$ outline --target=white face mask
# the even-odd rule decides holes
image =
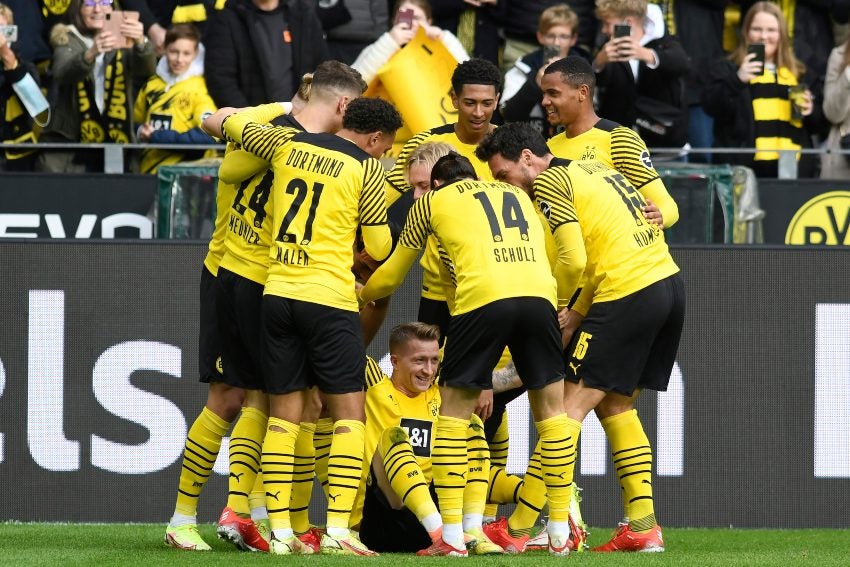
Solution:
[[[48,102],[43,95],[39,87],[31,75],[27,72],[22,79],[17,82],[12,84],[12,88],[19,98],[29,114],[39,126],[45,127],[49,122],[50,116],[50,107]],[[47,119],[42,124],[36,117],[45,111],[48,111]]]

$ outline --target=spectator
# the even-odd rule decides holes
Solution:
[[[565,0],[512,0],[508,3],[506,16],[504,20],[504,32],[506,39],[504,51],[502,57],[502,68],[505,73],[509,72],[517,61],[539,48],[539,18],[544,10],[558,4],[564,3]],[[575,12],[578,18],[577,37],[576,45],[589,54],[596,44],[598,25],[595,13],[595,0],[566,0],[566,4]]]
[[[209,21],[214,16],[214,12],[224,7],[225,2],[221,0],[146,0],[151,16],[150,23],[143,21],[146,25],[147,34],[157,49],[158,53],[164,52],[166,31],[174,25],[191,23],[197,27],[202,37],[205,37],[206,29]]]
[[[22,57],[16,46],[5,38],[5,34],[0,34],[0,61],[3,71],[0,77],[0,115],[5,118],[0,124],[0,142],[9,143],[35,143],[35,135],[33,131],[33,121],[12,86],[27,78],[28,73],[33,79],[38,80],[38,74],[34,65]],[[32,171],[34,160],[33,150],[18,150],[6,149],[5,154],[5,161],[0,169],[10,171]],[[0,26],[15,25],[13,10],[0,2]],[[25,31],[19,28],[18,33]]]
[[[469,56],[457,38],[450,32],[431,25],[432,21],[430,5],[427,0],[398,0],[393,11],[394,24],[391,29],[380,36],[377,41],[365,48],[351,66],[360,72],[364,80],[368,85],[376,77],[379,69],[405,45],[411,41],[420,27],[425,28],[427,37],[434,39],[439,39],[459,63],[468,60]],[[398,14],[400,10],[413,10],[413,19],[411,24],[398,21]]]
[[[152,44],[145,38],[141,21],[124,20],[121,26],[121,37],[103,29],[106,15],[113,12],[112,0],[71,0],[69,10],[71,24],[58,24],[51,30],[51,43],[54,49],[52,70],[53,76],[51,95],[53,112],[50,121],[40,135],[39,142],[129,143],[133,138],[132,112],[132,77],[146,78],[154,73],[156,63]],[[68,152],[43,150],[39,156],[37,168],[43,171],[60,172],[103,171],[103,155],[101,150]],[[123,48],[125,38],[132,39],[133,47]]]
[[[214,144],[215,140],[200,128],[203,119],[215,112],[216,108],[208,93],[204,79],[204,54],[198,29],[193,24],[177,24],[168,31],[165,40],[165,54],[158,63],[155,76],[151,77],[137,96],[134,109],[134,119],[139,125],[137,135],[139,141],[160,144]],[[140,169],[142,173],[155,173],[159,166],[177,163],[201,157],[202,151],[176,151],[151,148],[143,151]]]
[[[778,177],[778,150],[793,150],[812,146],[806,131],[806,123],[817,118],[813,116],[814,107],[811,92],[807,88],[800,94],[795,110],[790,94],[792,87],[806,86],[806,68],[797,58],[792,49],[786,22],[779,8],[771,2],[757,2],[745,15],[741,29],[742,39],[736,49],[729,57],[716,61],[708,71],[707,83],[703,95],[703,104],[706,110],[715,120],[715,147],[756,148],[755,156],[750,153],[715,156],[715,161],[721,159],[752,167],[758,177]],[[799,176],[812,177],[815,168],[813,160],[807,159],[800,163]],[[758,43],[764,46],[764,65],[748,47]]]
[[[688,143],[694,148],[709,148],[713,146],[713,118],[704,111],[701,100],[706,75],[705,71],[710,64],[724,55],[723,42],[725,8],[731,2],[727,0],[650,0],[662,7],[667,33],[677,37],[691,60],[691,68],[685,81],[685,96],[688,109]],[[688,161],[711,162],[711,154],[699,154],[691,153]]]
[[[541,105],[543,93],[540,86],[543,72],[550,62],[571,55],[580,56],[590,61],[590,55],[581,48],[575,47],[578,37],[579,21],[575,12],[567,4],[558,4],[545,9],[540,16],[537,37],[540,47],[531,53],[522,57],[506,75],[504,91],[501,101],[501,111],[503,119],[507,122],[521,121],[530,123],[539,132],[548,138],[558,132],[556,126],[550,126],[545,111]]]
[[[345,0],[343,4],[351,18],[341,25],[337,25],[326,30],[327,41],[330,57],[350,65],[364,49],[379,38],[383,30],[387,30],[389,23],[389,6],[387,0]]]
[[[826,145],[829,150],[850,149],[850,38],[845,44],[833,49],[828,62],[825,84],[823,111],[831,126]],[[821,177],[825,179],[850,179],[850,154],[840,155],[831,153],[823,155]],[[841,140],[846,137],[848,141],[842,144]]]
[[[211,96],[218,107],[243,107],[254,106],[271,101],[290,101],[297,90],[302,76],[329,58],[314,0],[232,0],[211,20],[205,44],[207,48],[205,65],[207,85]]]
[[[5,3],[14,15],[14,20],[19,30],[17,42],[15,48],[23,59],[39,65],[43,62],[49,62],[52,52],[47,37],[46,25],[41,6],[32,0],[6,0]]]
[[[646,0],[597,0],[597,13],[603,32],[609,39],[599,50],[593,62],[599,88],[599,115],[627,127],[634,127],[649,147],[678,147],[685,144],[687,136],[687,115],[684,94],[684,79],[690,68],[688,56],[677,39],[665,33],[661,10],[655,5],[647,5]],[[615,37],[616,25],[626,25],[625,36]]]
[[[467,53],[472,57],[485,59],[498,65],[502,41],[500,33],[500,27],[508,2],[496,0],[431,0],[434,23],[441,28],[450,31],[457,36]]]

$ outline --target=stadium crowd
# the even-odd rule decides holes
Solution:
[[[506,83],[493,122],[530,122],[549,138],[559,129],[547,120],[540,85],[545,64],[569,54],[588,58],[598,78],[594,104],[601,116],[636,130],[651,148],[668,149],[669,159],[748,165],[761,177],[777,177],[779,150],[823,147],[834,151],[850,147],[846,43],[850,0],[779,2],[731,2],[727,0],[573,0],[565,3],[546,0],[433,0],[315,2],[308,0],[9,0],[0,5],[0,55],[4,69],[0,85],[0,109],[5,117],[0,136],[4,143],[115,143],[192,144],[192,150],[156,149],[127,152],[127,170],[155,173],[157,166],[196,159],[206,154],[197,146],[216,142],[199,129],[203,117],[216,108],[292,100],[303,75],[330,58],[354,66],[372,87],[380,69],[422,30],[429,40],[440,42],[458,63],[473,55],[499,65]],[[7,148],[0,163],[3,170],[58,172],[103,171],[102,151],[70,148],[50,149]],[[845,177],[849,170],[842,154],[805,154],[799,161],[799,177]],[[689,148],[743,148],[740,153],[695,153]],[[401,139],[413,134],[405,127]]]

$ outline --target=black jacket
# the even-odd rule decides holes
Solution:
[[[504,2],[500,2],[496,5],[486,4],[474,9],[476,14],[474,36],[474,50],[468,54],[472,57],[482,58],[498,64],[502,38],[499,29],[505,13]],[[434,25],[458,35],[458,26],[461,13],[473,7],[462,0],[431,0],[433,20]]]
[[[690,60],[679,42],[674,36],[667,35],[646,43],[645,48],[654,50],[658,56],[659,66],[651,70],[643,61],[639,64],[637,81],[635,81],[629,62],[607,64],[597,75],[597,85],[599,89],[599,103],[598,114],[602,117],[632,128],[639,116],[636,106],[642,100],[650,99],[670,108],[678,116],[673,125],[666,134],[660,135],[641,128],[636,129],[649,147],[677,147],[683,145],[687,138],[687,111],[684,90],[684,80],[690,68]]]
[[[566,3],[578,15],[578,22],[579,44],[589,49],[595,47],[598,24],[595,13],[595,0],[509,0],[507,4],[507,11],[504,23],[504,31],[507,38],[518,40],[533,44],[537,43],[536,35],[538,28],[540,15],[546,9],[557,4]]]
[[[292,76],[292,88],[286,92],[270,92],[266,78],[274,75],[278,66],[277,62],[269,60],[265,51],[255,43],[259,25],[257,11],[250,0],[230,0],[222,11],[215,12],[210,22],[204,43],[206,48],[205,65],[205,78],[209,92],[217,106],[245,107],[276,101],[289,101],[297,89],[303,74],[314,70],[317,65],[329,57],[320,22],[316,14],[315,0],[286,0],[282,5],[291,36],[293,57]]]

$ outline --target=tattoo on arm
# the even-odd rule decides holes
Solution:
[[[503,368],[493,372],[492,377],[493,389],[494,393],[499,393],[520,387],[522,384],[521,380],[517,373],[514,362],[512,360]]]

